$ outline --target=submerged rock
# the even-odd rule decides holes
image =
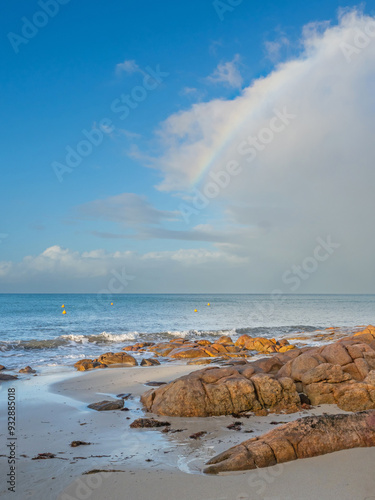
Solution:
[[[302,458],[313,457],[346,449],[375,446],[375,411],[368,411],[359,413],[346,415],[327,415],[302,418],[279,427],[259,437],[248,440],[220,454],[207,462],[208,467],[203,470],[208,474],[216,474],[221,472],[238,471],[266,467]]]
[[[36,373],[36,370],[32,369],[30,366],[26,366],[26,367],[19,370],[19,373]]]

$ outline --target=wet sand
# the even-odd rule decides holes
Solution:
[[[191,419],[164,417],[158,419],[170,421],[172,430],[183,431],[163,433],[161,429],[130,429],[129,425],[134,419],[145,416],[138,398],[148,387],[144,384],[149,381],[168,381],[202,367],[168,363],[157,367],[113,368],[82,373],[30,376],[18,381],[2,383],[0,395],[3,409],[5,405],[7,387],[17,387],[17,480],[16,493],[7,493],[6,480],[2,479],[0,493],[3,498],[48,500],[53,499],[65,500],[102,499],[156,500],[168,498],[184,500],[288,500],[311,499],[375,500],[375,477],[374,472],[375,448],[347,450],[324,456],[296,461],[264,469],[214,477],[201,474],[204,462],[218,453],[251,437],[259,435],[275,427],[271,422],[287,422],[306,415],[326,413],[344,413],[334,405],[322,406],[291,415],[271,415],[244,419],[241,431],[228,430],[227,426],[236,420],[229,416]],[[99,412],[86,408],[89,403],[115,398],[118,393],[131,393],[125,404],[129,411],[115,411]],[[0,457],[0,475],[5,479],[9,469],[6,457]],[[42,460],[31,460],[39,453],[54,453],[57,458]],[[2,438],[5,442],[6,419],[3,411],[0,420]],[[93,443],[73,448],[69,445],[73,439]],[[201,430],[208,433],[196,441],[188,436]],[[95,469],[108,471],[85,475]]]

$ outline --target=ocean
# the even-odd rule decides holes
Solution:
[[[10,369],[17,370],[27,365],[45,372],[72,369],[73,364],[79,359],[96,357],[108,351],[118,352],[124,346],[140,341],[165,341],[175,337],[216,339],[222,335],[230,335],[234,339],[244,333],[254,336],[277,338],[304,333],[312,336],[318,331],[334,326],[345,333],[357,326],[375,323],[375,295],[290,295],[274,296],[270,295],[222,294],[133,294],[106,295],[84,294],[0,294],[0,363]]]

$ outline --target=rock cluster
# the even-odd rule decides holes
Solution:
[[[183,338],[177,338],[167,342],[156,343],[152,342],[140,342],[130,346],[122,347],[124,352],[103,354],[96,359],[84,359],[79,361],[74,365],[77,370],[82,371],[100,368],[104,368],[111,364],[116,364],[124,366],[136,366],[137,362],[134,357],[126,353],[131,352],[142,353],[148,351],[154,353],[154,358],[146,358],[142,360],[141,366],[151,366],[160,364],[156,357],[167,357],[171,359],[185,359],[192,363],[207,364],[213,359],[229,360],[232,358],[244,359],[252,356],[253,351],[269,353],[282,353],[296,348],[294,345],[290,345],[287,340],[276,341],[275,339],[257,338],[253,338],[243,334],[235,343],[230,336],[223,336],[213,343],[208,340],[203,339],[195,340],[187,340]]]
[[[331,344],[315,348],[295,349],[253,362],[227,368],[209,367],[192,373],[159,388],[150,390],[143,395],[141,400],[148,411],[162,415],[190,417],[220,415],[250,411],[298,411],[300,400],[299,392],[308,398],[312,404],[335,403],[342,409],[348,411],[375,409],[375,327],[369,326],[365,330]],[[250,340],[241,338],[237,341],[248,343]]]
[[[223,336],[213,343],[208,340],[197,340],[193,341],[180,338],[165,342],[155,344],[148,349],[156,355],[176,359],[209,358],[246,358],[252,355],[251,351],[265,352],[269,353],[280,352],[284,352],[296,348],[286,340],[275,341],[275,339],[257,338],[253,338],[247,335],[243,335],[234,343],[230,336]],[[127,346],[124,350],[130,350]]]
[[[354,414],[328,415],[301,418],[281,426],[259,437],[248,440],[220,454],[209,461],[205,473],[214,474],[231,471],[238,471],[266,467],[302,458],[313,457],[346,449],[375,446],[375,411],[367,411]]]

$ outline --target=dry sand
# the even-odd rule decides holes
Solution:
[[[207,459],[236,444],[274,428],[273,422],[286,422],[308,414],[343,413],[336,406],[322,406],[293,415],[273,415],[243,419],[242,431],[227,430],[227,426],[235,420],[231,417],[194,418],[190,419],[161,417],[171,423],[171,429],[185,429],[177,433],[163,433],[159,430],[130,429],[129,425],[134,419],[144,415],[138,398],[147,388],[144,384],[148,381],[168,381],[202,367],[187,366],[170,363],[157,367],[113,368],[82,373],[30,376],[15,382],[3,382],[0,387],[1,409],[6,408],[7,387],[17,387],[17,482],[16,493],[7,492],[6,476],[9,470],[6,456],[0,457],[1,498],[49,500],[102,500],[106,499],[153,500],[166,499],[199,500],[375,500],[375,449],[354,449],[259,470],[211,477],[201,474],[202,466]],[[87,404],[114,397],[120,393],[132,393],[132,398],[124,402],[129,411],[96,412],[87,408]],[[0,422],[3,451],[7,440],[5,411],[1,411]],[[37,453],[53,452],[58,458],[43,460],[31,460]],[[69,446],[72,440],[86,441],[93,444],[73,448]],[[199,431],[207,431],[206,435],[199,440],[189,439],[190,435]],[[94,469],[119,472],[103,472],[87,475],[83,474]]]

